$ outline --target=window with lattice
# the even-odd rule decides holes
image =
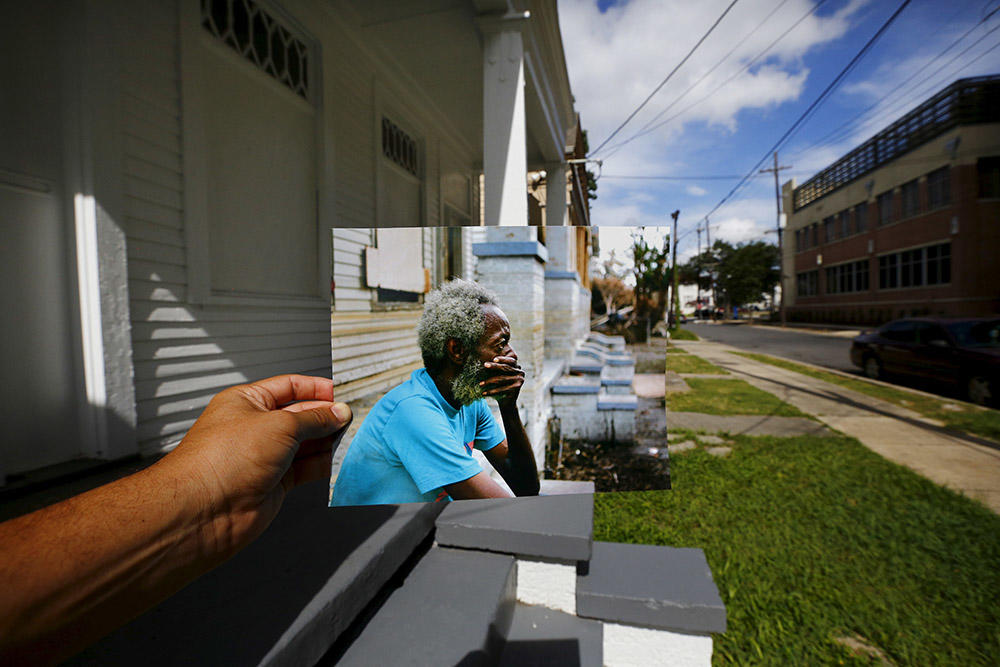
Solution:
[[[382,148],[383,156],[412,175],[419,178],[419,158],[417,142],[397,125],[387,118],[382,117]]]
[[[309,100],[309,53],[307,45],[283,25],[270,13],[251,0],[201,0],[201,23],[206,30],[256,66],[303,98]]]

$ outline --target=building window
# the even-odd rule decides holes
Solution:
[[[950,281],[950,242],[888,254],[879,257],[879,289],[904,288],[946,284]]]
[[[823,220],[823,228],[824,242],[827,243],[831,242],[836,239],[836,233],[834,217],[830,216]]]
[[[866,231],[867,227],[867,202],[862,202],[854,207],[855,233],[861,233]]]
[[[890,223],[892,220],[892,202],[893,196],[891,190],[879,195],[877,199],[878,225],[884,225]]]
[[[928,174],[927,178],[928,196],[928,205],[931,210],[949,205],[951,200],[950,193],[950,168],[946,166]]]
[[[932,285],[946,284],[950,282],[950,243],[946,243],[926,248],[926,258],[927,264],[925,273],[927,284]]]
[[[1000,156],[992,156],[977,159],[978,186],[978,198],[1000,198]]]
[[[860,260],[826,268],[826,294],[835,294],[868,291],[868,274],[869,260]]]
[[[201,0],[201,19],[203,27],[243,57],[305,99],[309,99],[309,57],[307,45],[296,37],[273,16],[251,0]]]
[[[797,274],[797,289],[798,295],[803,297],[816,296],[818,292],[818,270],[803,272]]]
[[[802,229],[795,230],[795,248],[796,252],[801,252],[802,248]]]
[[[846,237],[851,235],[850,228],[850,211],[846,209],[838,213],[839,233],[839,237]]]
[[[382,150],[385,157],[414,176],[419,177],[419,168],[417,142],[410,136],[387,118],[382,117]]]
[[[901,187],[902,217],[905,218],[916,215],[920,211],[919,202],[919,187],[917,179],[904,183]]]
[[[809,243],[810,247],[814,247],[819,245],[819,223],[813,223],[810,227],[810,234]]]

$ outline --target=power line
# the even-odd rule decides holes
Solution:
[[[787,0],[782,0],[779,4],[774,7],[768,15],[740,40],[718,61],[707,71],[699,77],[697,81],[689,87],[642,127],[638,132],[642,132],[647,129],[680,101],[710,75],[753,35],[779,10],[789,1]]]
[[[766,55],[772,48],[806,19],[813,14],[827,1],[819,0],[816,5],[812,7],[744,66],[719,84],[707,94],[666,119],[646,129],[641,130],[634,135],[612,147],[611,152],[605,159],[609,158],[611,154],[632,141],[640,137],[650,133],[672,121],[712,96],[738,76],[749,70],[755,63]]]
[[[739,0],[733,0],[729,5],[708,30],[694,46],[683,59],[660,83],[634,111],[614,131],[611,135],[604,140],[592,154],[595,155],[623,128],[641,110],[687,61],[693,54],[715,29],[738,1]]]
[[[862,117],[917,76],[923,74],[922,81],[906,92],[910,92],[937,75],[943,69],[966,53],[999,28],[1000,24],[986,33],[929,75],[925,74],[927,68],[942,57],[1000,9],[998,8],[989,13],[985,18],[975,24],[967,31],[938,54],[924,67],[917,70],[869,106],[836,128],[808,146],[793,153],[794,158],[834,137],[838,137],[845,133],[841,131],[850,125],[856,120]],[[906,101],[900,100],[890,105],[890,109],[896,108],[902,103],[904,107],[910,104],[912,98]],[[985,55],[985,52],[969,63],[964,64],[962,68],[967,67]],[[936,89],[941,83],[935,83],[931,85]],[[890,115],[888,108],[883,115]],[[893,111],[892,116],[897,112]]]
[[[829,96],[842,81],[856,66],[894,22],[912,0],[903,0],[899,6],[862,48],[800,116],[792,125],[750,170],[733,189],[712,208],[705,217],[710,216],[735,194],[749,179],[772,153],[776,152]]]

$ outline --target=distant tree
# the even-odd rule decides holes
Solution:
[[[591,282],[592,298],[592,311],[596,314],[602,314],[617,310],[634,303],[634,292],[623,280],[628,272],[624,269],[622,261],[617,258],[613,249],[609,258],[600,265],[602,273],[592,278]]]
[[[635,293],[636,315],[640,318],[649,318],[653,323],[662,319],[666,305],[666,296],[672,277],[671,268],[669,264],[669,243],[665,243],[662,249],[649,244],[640,234],[633,234],[632,241],[633,270],[636,282]]]
[[[779,269],[780,259],[776,246],[760,241],[733,246],[723,241],[716,241],[712,248],[717,259],[717,270],[716,284],[720,300],[730,306],[740,306],[759,301],[778,284],[780,273]]]

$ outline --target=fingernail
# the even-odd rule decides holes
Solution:
[[[346,422],[351,419],[352,413],[351,408],[345,403],[338,402],[331,405],[331,410],[337,419],[342,422]]]

